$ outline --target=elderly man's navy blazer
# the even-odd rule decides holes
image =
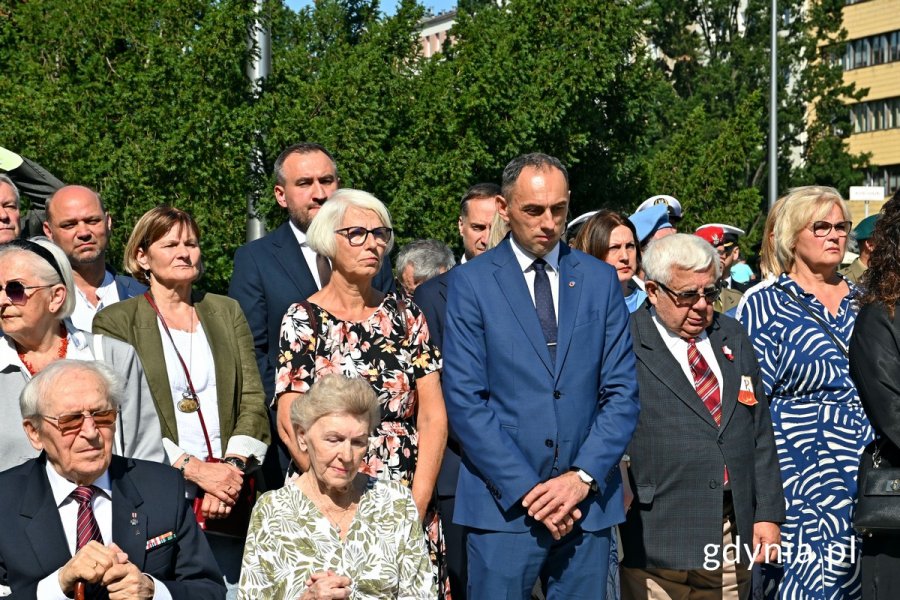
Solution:
[[[205,600],[222,599],[226,596],[223,579],[210,549],[185,499],[183,478],[175,468],[157,463],[113,456],[109,468],[112,491],[112,539],[139,569],[163,582],[175,599]],[[38,582],[64,565],[72,557],[46,472],[46,453],[0,475],[0,583],[11,588],[11,598],[34,598]],[[175,534],[175,539],[147,551],[147,541],[170,532]]]
[[[559,257],[558,344],[555,364],[551,359],[531,295],[509,240],[451,271],[444,341],[444,386],[449,418],[463,449],[463,463],[459,475],[454,522],[488,531],[524,532],[537,525],[526,514],[520,501],[535,485],[577,466],[590,474],[599,485],[599,494],[590,495],[579,507],[584,515],[579,525],[586,531],[600,531],[623,520],[624,512],[618,464],[634,430],[638,418],[639,406],[628,314],[614,270],[603,262],[561,244]]]
[[[316,292],[318,288],[289,222],[285,223],[264,237],[238,248],[234,257],[234,268],[228,295],[239,302],[250,327],[253,336],[257,362],[267,399],[273,398],[281,322],[287,310],[292,304],[303,301]],[[393,291],[394,282],[389,259],[385,257],[381,270],[372,282],[374,287],[384,292]]]

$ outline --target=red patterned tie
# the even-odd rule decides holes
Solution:
[[[696,392],[706,406],[717,425],[721,425],[721,417],[722,405],[719,385],[713,372],[709,365],[697,348],[695,339],[688,339],[688,361],[693,378]],[[729,480],[726,466],[724,477],[724,484],[727,485]]]
[[[78,503],[77,522],[76,551],[80,549],[92,540],[103,543],[99,527],[93,513],[91,502],[96,490],[93,486],[79,486],[71,493],[71,497]]]

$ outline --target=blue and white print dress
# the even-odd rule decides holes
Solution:
[[[785,568],[763,566],[765,598],[854,600],[862,597],[859,570],[860,544],[852,528],[858,464],[864,447],[873,439],[873,433],[849,374],[849,363],[845,354],[857,315],[857,288],[849,282],[850,292],[842,301],[837,315],[832,315],[814,295],[807,293],[787,275],[781,275],[775,283],[750,296],[741,317],[756,351],[770,407],[785,496],[787,521],[782,527],[782,561]],[[827,325],[844,349],[840,349],[819,323],[797,304],[798,299]],[[783,290],[791,289],[797,300]]]

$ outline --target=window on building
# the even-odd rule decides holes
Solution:
[[[900,189],[900,165],[889,165],[873,167],[866,173],[866,185],[881,187],[885,188],[887,195],[891,195]]]
[[[855,134],[891,129],[900,128],[900,97],[858,103],[850,106],[850,120]]]
[[[900,31],[895,31],[857,39],[846,42],[846,49],[842,60],[844,70],[849,70],[887,63],[896,61],[900,61]]]

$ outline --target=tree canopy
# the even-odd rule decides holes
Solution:
[[[234,249],[244,241],[247,197],[255,195],[270,230],[286,217],[272,200],[271,179],[255,175],[249,164],[257,146],[268,171],[282,147],[301,140],[318,141],[335,152],[343,185],[369,190],[389,205],[400,243],[428,236],[459,245],[454,225],[462,192],[477,181],[499,181],[502,167],[517,154],[538,150],[557,156],[569,167],[574,215],[603,206],[629,212],[646,196],[668,192],[683,201],[687,227],[715,219],[751,229],[764,212],[768,5],[765,0],[646,0],[514,0],[501,4],[480,0],[462,2],[444,52],[427,59],[420,56],[416,28],[425,11],[413,0],[402,0],[393,16],[381,15],[377,0],[322,0],[296,13],[277,0],[269,0],[261,14],[272,31],[272,73],[256,92],[245,71],[249,56],[257,51],[246,39],[255,14],[253,0],[0,0],[0,55],[5,75],[0,97],[1,144],[34,159],[64,180],[97,188],[114,218],[114,253],[120,251],[138,215],[164,201],[189,210],[201,225],[207,289],[221,291],[227,286]],[[841,84],[839,67],[823,57],[821,39],[832,39],[831,51],[841,50],[840,0],[828,0],[803,13],[801,0],[790,0],[780,49],[784,78],[780,134],[782,186],[815,182],[845,187],[857,181],[866,157],[849,156],[842,138],[849,130],[843,99],[860,93]]]

